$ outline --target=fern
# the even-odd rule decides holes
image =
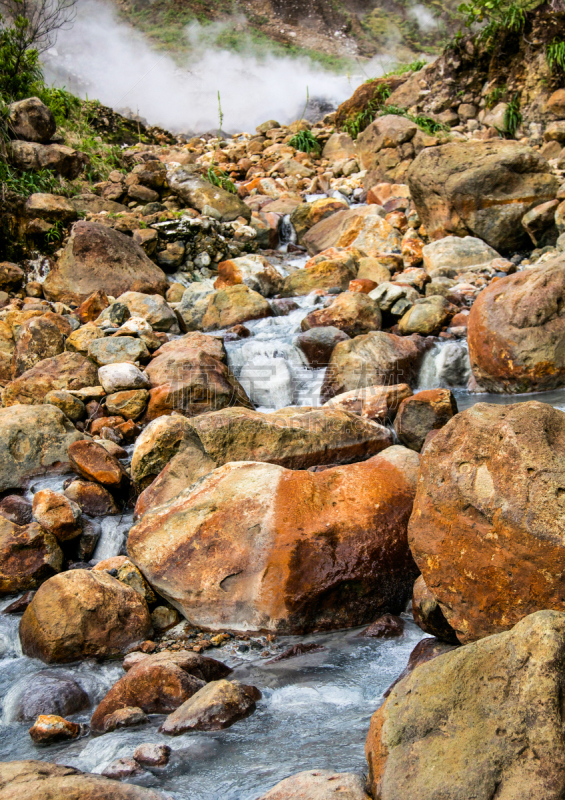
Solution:
[[[308,130],[303,130],[293,135],[288,142],[290,146],[301,152],[308,153],[314,153],[319,154],[322,150],[320,143],[314,135]]]
[[[523,119],[520,109],[519,97],[517,93],[508,104],[504,118],[504,133],[514,138],[517,130],[522,123]]]
[[[549,67],[553,72],[557,67],[561,72],[565,72],[565,42],[555,39],[546,46],[546,59]]]

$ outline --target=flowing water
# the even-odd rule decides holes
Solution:
[[[36,758],[74,766],[84,771],[101,772],[116,758],[129,757],[140,743],[168,743],[174,751],[166,769],[149,771],[132,782],[157,788],[176,800],[255,800],[281,779],[304,769],[325,768],[362,773],[365,769],[364,744],[371,714],[382,703],[382,693],[406,666],[410,652],[423,635],[407,613],[405,633],[398,639],[384,641],[358,637],[359,629],[306,637],[279,639],[274,649],[276,653],[295,641],[315,641],[326,649],[286,661],[269,665],[264,640],[251,641],[248,651],[235,641],[209,654],[235,667],[233,677],[258,686],[264,694],[254,715],[223,732],[186,734],[172,739],[157,733],[159,718],[152,718],[149,725],[44,748],[34,746],[28,734],[29,723],[15,721],[15,710],[21,693],[37,673],[71,675],[82,686],[94,706],[123,673],[120,662],[97,663],[92,661],[52,668],[22,655],[17,634],[19,616],[0,614],[0,760]],[[226,344],[230,366],[259,410],[271,411],[290,405],[318,405],[324,370],[311,370],[295,342],[303,317],[323,302],[318,296],[294,298],[298,307],[286,316],[277,316],[248,323],[251,337]],[[535,395],[470,395],[465,389],[470,372],[466,341],[438,341],[423,358],[417,388],[452,387],[461,411],[477,402],[514,403],[534,398],[565,410],[565,390]],[[127,535],[132,523],[131,515],[91,521],[101,530],[94,561],[126,552]],[[28,497],[44,487],[60,491],[67,476],[47,476],[30,482]],[[284,271],[302,267],[306,258],[286,256]],[[70,716],[72,720],[88,723],[91,711]],[[292,240],[292,231],[287,230],[287,242]],[[15,599],[7,598],[2,609]]]

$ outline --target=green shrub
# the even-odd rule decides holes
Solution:
[[[293,135],[290,139],[288,143],[290,146],[301,152],[308,153],[313,153],[320,154],[322,149],[319,140],[308,130],[303,130]]]
[[[231,193],[236,193],[237,189],[227,173],[219,167],[212,164],[207,171],[206,176],[209,182],[215,186]]]
[[[43,83],[43,74],[37,49],[22,49],[22,41],[25,37],[30,23],[20,15],[9,28],[5,26],[3,19],[0,15],[0,97],[5,103],[31,96],[36,85]]]
[[[492,46],[499,31],[514,32],[521,31],[525,24],[527,12],[539,5],[539,0],[473,0],[459,6],[459,12],[465,15],[465,23],[467,27],[473,27],[477,24],[483,25],[478,35],[480,41],[484,41],[488,48]]]

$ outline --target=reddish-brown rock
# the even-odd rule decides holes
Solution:
[[[455,398],[449,389],[437,389],[425,390],[403,400],[396,415],[394,426],[400,443],[418,452],[422,449],[426,437],[430,431],[442,428],[458,411]]]
[[[122,488],[128,484],[129,479],[121,463],[97,442],[82,440],[74,443],[69,447],[68,454],[72,468],[81,476],[89,480],[95,481],[113,490]]]
[[[145,640],[151,628],[150,617],[146,602],[137,592],[103,572],[94,572],[76,569],[58,575],[43,584],[24,613],[20,623],[20,638],[24,654],[48,663],[65,663],[88,658],[105,658],[119,655],[131,644]]]
[[[399,676],[388,688],[382,695],[387,698],[394,686],[398,683],[420,665],[434,659],[438,656],[451,651],[460,644],[450,644],[437,638],[427,638],[421,640],[411,652],[407,665]]]
[[[301,325],[303,332],[315,327],[333,327],[342,331],[351,337],[362,335],[373,331],[380,330],[382,322],[381,312],[376,302],[363,293],[342,292],[328,307],[311,312],[302,320]]]
[[[479,294],[471,309],[468,321],[468,333],[469,353],[474,376],[478,384],[489,391],[518,393],[552,389],[565,384],[565,257],[559,256],[548,262],[500,279],[492,283]]]
[[[389,386],[373,386],[358,390],[354,390],[337,395],[324,404],[329,407],[338,408],[355,413],[364,418],[378,421],[384,423],[393,421],[402,402],[407,398],[412,396],[413,392],[407,384],[398,384]]]
[[[3,397],[3,405],[7,407],[17,404],[42,404],[47,394],[52,391],[59,390],[76,390],[87,387],[97,385],[98,381],[97,369],[93,362],[87,359],[78,353],[66,352],[43,360],[33,366],[7,385]]]
[[[29,729],[29,733],[33,741],[38,744],[48,744],[60,741],[76,739],[80,735],[81,729],[80,724],[74,723],[59,716],[53,715],[40,715],[37,719],[33,726]]]
[[[367,461],[321,472],[291,471],[275,465],[254,462],[226,464],[181,493],[178,498],[147,513],[129,534],[128,554],[159,593],[173,601],[192,623],[212,629],[266,629],[297,633],[358,625],[372,621],[380,612],[401,612],[417,573],[407,546],[406,531],[414,491],[412,454],[403,448],[388,448],[395,451],[389,459],[386,452]],[[410,454],[404,463],[398,452]]]
[[[54,536],[44,530],[35,522],[22,526],[16,525],[0,515],[0,595],[16,593],[33,589],[62,569],[63,555]]]
[[[447,620],[463,643],[509,629],[525,616],[539,609],[565,610],[565,574],[561,566],[564,557],[565,523],[561,508],[565,491],[565,414],[542,403],[532,401],[511,405],[492,405],[480,403],[454,417],[427,446],[421,460],[418,488],[409,530],[411,549],[429,590],[437,600]]]
[[[33,515],[36,521],[46,530],[51,533],[60,541],[66,541],[75,538],[81,534],[82,528],[80,521],[80,510],[78,506],[64,495],[47,489],[35,493],[33,500]]]
[[[83,301],[76,311],[76,314],[83,325],[89,322],[96,320],[103,310],[109,306],[109,302],[106,293],[102,290],[97,290],[91,294],[88,298]]]
[[[63,353],[65,338],[61,332],[59,325],[51,318],[59,316],[49,312],[42,316],[32,318],[23,323],[19,330],[12,359],[12,379],[16,378],[40,362]],[[67,333],[71,332],[70,325]]]
[[[119,513],[119,509],[113,497],[107,489],[100,485],[91,481],[79,480],[74,480],[65,490],[65,496],[78,505],[82,512],[90,516],[98,517],[102,517]]]
[[[387,639],[402,636],[405,625],[404,621],[399,616],[392,614],[384,614],[358,635],[362,637]]]

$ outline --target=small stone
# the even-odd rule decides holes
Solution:
[[[114,394],[118,392],[142,389],[147,389],[151,386],[147,375],[137,368],[134,364],[128,363],[122,363],[103,366],[98,371],[98,377],[103,387],[107,394]]]
[[[99,484],[90,481],[80,480],[73,480],[65,490],[65,495],[79,507],[83,513],[93,517],[104,517],[108,515],[115,515],[119,513],[119,509],[109,491]],[[107,449],[109,442],[103,441],[104,449]],[[120,451],[125,452],[121,448],[117,447]]]
[[[0,502],[0,515],[19,526],[28,525],[32,520],[32,506],[30,502],[23,497],[16,495],[9,495]]]
[[[162,745],[146,743],[137,747],[133,754],[133,759],[139,764],[146,767],[163,767],[167,765],[169,761],[171,753],[171,748],[166,745]]]
[[[180,616],[177,610],[171,607],[159,605],[151,612],[151,617],[153,629],[157,632],[165,631],[174,626],[180,621]]]
[[[81,726],[56,715],[40,715],[34,724],[29,730],[30,735],[34,742],[40,744],[48,744],[59,741],[75,739],[79,737],[81,730]]]
[[[18,614],[23,613],[31,602],[35,594],[35,591],[27,591],[20,597],[4,609],[2,613],[7,614]]]
[[[44,402],[55,406],[61,409],[69,419],[75,422],[84,419],[86,415],[86,409],[84,403],[78,398],[68,392],[53,390],[46,395]]]
[[[119,488],[129,484],[129,479],[123,467],[117,459],[109,454],[102,446],[92,441],[80,440],[69,447],[68,454],[72,468],[81,476],[89,480],[95,481],[113,489]]]
[[[136,419],[142,415],[147,405],[149,398],[149,392],[145,389],[136,390],[122,391],[107,395],[106,401],[106,409],[111,414],[117,414],[122,416],[126,419]]]
[[[143,770],[139,764],[132,759],[125,758],[121,758],[112,762],[107,768],[103,770],[101,774],[105,777],[117,780],[123,780],[143,773]],[[132,188],[140,189],[146,187],[129,187]]]
[[[126,362],[135,362],[142,358],[146,359],[149,358],[149,352],[145,344],[139,339],[126,336],[118,336],[95,340],[88,345],[88,355],[101,366]]]
[[[78,505],[62,494],[46,489],[38,492],[34,495],[32,508],[34,517],[41,527],[54,535],[61,542],[76,538],[82,531],[80,520],[81,511]]]
[[[380,617],[371,625],[358,635],[362,637],[377,638],[382,638],[387,639],[402,636],[405,625],[404,621],[398,616],[391,614],[385,614]]]
[[[115,711],[104,718],[104,732],[110,732],[120,728],[131,727],[149,722],[148,716],[138,707],[124,707]]]

